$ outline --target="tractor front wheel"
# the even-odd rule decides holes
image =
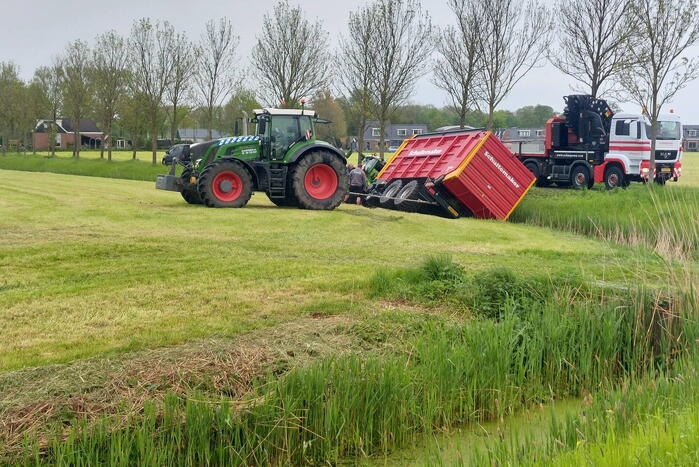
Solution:
[[[197,187],[199,195],[206,206],[219,208],[223,207],[238,208],[245,206],[248,202],[252,194],[252,179],[246,168],[240,163],[233,161],[220,161],[212,163],[205,167],[201,173],[197,182]]]
[[[294,169],[292,179],[292,190],[300,208],[315,210],[333,210],[342,203],[349,190],[349,178],[347,169],[341,158],[329,152],[323,151],[317,151],[303,157]]]

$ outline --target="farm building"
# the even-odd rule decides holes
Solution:
[[[97,149],[101,147],[105,135],[97,126],[94,120],[81,118],[79,128],[81,142],[80,143],[83,148]],[[55,147],[58,149],[67,149],[73,146],[74,142],[74,124],[72,119],[66,118],[62,118],[55,121]],[[39,120],[32,135],[33,145],[36,150],[45,150],[50,148],[49,140],[51,135],[51,127],[54,123],[53,120],[46,119],[44,120]]]
[[[386,121],[385,128],[385,141],[387,148],[392,147],[398,147],[406,139],[410,136],[424,134],[428,131],[426,124],[392,124]],[[378,151],[380,140],[380,126],[378,121],[368,121],[364,134],[365,150],[370,151]]]
[[[684,147],[685,151],[692,152],[697,152],[699,149],[699,125],[683,125],[683,135]]]

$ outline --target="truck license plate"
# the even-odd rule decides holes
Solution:
[[[663,168],[662,167],[661,172],[671,172],[671,169],[669,168]]]

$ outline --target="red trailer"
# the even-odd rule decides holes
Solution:
[[[377,178],[384,188],[379,203],[385,207],[401,209],[412,206],[414,210],[429,205],[452,217],[469,216],[485,219],[507,219],[535,182],[535,177],[492,132],[480,130],[458,130],[460,131],[420,135],[406,140],[381,171]]]

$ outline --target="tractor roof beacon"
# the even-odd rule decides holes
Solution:
[[[204,204],[210,207],[242,207],[247,204],[253,192],[264,192],[275,205],[317,210],[331,210],[341,204],[349,189],[349,183],[345,155],[329,143],[316,140],[315,125],[329,122],[318,117],[315,111],[307,109],[284,109],[267,108],[254,110],[254,117],[248,121],[257,125],[254,134],[219,139],[193,146],[186,159],[174,158],[169,174],[157,176],[156,188],[179,192],[189,204]],[[184,167],[181,174],[176,176],[177,165]]]

